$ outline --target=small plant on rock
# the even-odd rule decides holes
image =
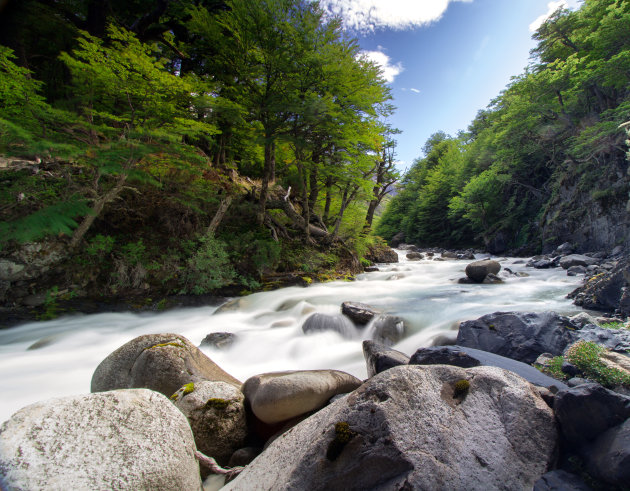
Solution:
[[[586,377],[592,379],[605,386],[611,388],[620,385],[630,386],[630,375],[618,369],[608,366],[601,360],[600,355],[605,351],[604,347],[593,342],[579,341],[570,347],[566,353],[566,360],[580,369]]]

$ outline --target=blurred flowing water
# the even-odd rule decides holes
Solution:
[[[181,334],[197,345],[208,333],[229,331],[237,334],[238,340],[228,349],[203,348],[204,352],[223,368],[241,380],[258,373],[281,370],[330,368],[344,370],[360,378],[367,377],[360,341],[369,338],[370,328],[353,329],[347,338],[331,331],[305,335],[300,327],[313,312],[338,314],[343,301],[363,302],[404,319],[409,333],[394,348],[411,355],[419,347],[431,345],[436,337],[456,328],[459,322],[497,311],[537,311],[552,310],[567,314],[580,311],[564,297],[579,284],[580,278],[568,277],[563,269],[539,270],[524,267],[523,259],[499,258],[503,268],[528,273],[527,277],[505,276],[503,269],[500,274],[505,283],[496,285],[458,284],[469,261],[407,261],[403,251],[399,251],[400,263],[380,266],[381,271],[359,275],[355,282],[336,282],[312,285],[306,288],[294,287],[254,294],[234,300],[228,308],[206,307],[183,309],[157,313],[109,313],[67,316],[51,321],[31,323],[0,331],[0,422],[8,419],[13,412],[28,404],[52,397],[89,392],[92,373],[98,364],[110,353],[126,342],[142,334],[171,332]]]

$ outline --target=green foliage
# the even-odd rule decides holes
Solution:
[[[630,387],[630,377],[627,373],[617,369],[609,367],[601,360],[600,355],[605,351],[604,347],[593,342],[580,341],[569,348],[566,353],[566,359],[580,369],[586,377],[594,380],[606,387],[613,388],[619,385]]]
[[[614,321],[612,322],[604,323],[600,324],[600,327],[604,327],[602,328],[617,330],[622,329],[626,329],[628,328],[625,323],[624,323],[620,321]]]
[[[203,237],[199,239],[200,247],[189,260],[184,275],[184,286],[182,293],[204,294],[225,286],[231,284],[236,277],[236,272],[230,262],[225,243],[212,237]]]
[[[574,212],[573,204],[559,193],[563,186],[571,188],[571,179],[579,179],[581,192],[591,195],[605,209],[627,199],[627,183],[619,177],[625,174],[623,135],[619,125],[629,120],[630,100],[627,75],[630,65],[630,38],[625,34],[630,16],[630,3],[611,0],[585,2],[577,11],[561,10],[544,23],[533,37],[539,44],[533,51],[537,63],[519,76],[485,110],[481,110],[466,132],[453,139],[442,133],[433,134],[424,147],[425,157],[416,161],[403,180],[403,187],[391,201],[376,230],[387,239],[399,232],[404,232],[406,239],[423,245],[440,245],[477,242],[488,244],[500,234],[511,248],[536,243],[540,222],[553,222],[553,216],[545,216],[550,210],[561,211],[563,218]]]
[[[62,234],[71,235],[72,231],[77,225],[75,217],[87,214],[91,211],[85,202],[73,196],[73,199],[48,206],[39,210],[31,215],[8,222],[0,222],[0,247],[4,243],[13,240],[22,243],[29,242],[41,239],[49,235],[55,235]]]
[[[115,242],[115,238],[110,236],[105,236],[101,234],[97,234],[94,238],[92,238],[85,248],[85,252],[90,256],[98,257],[102,257],[112,252]]]
[[[454,397],[458,398],[463,396],[466,395],[470,387],[470,383],[468,380],[464,379],[459,379],[461,380],[456,381],[453,387],[454,389]]]

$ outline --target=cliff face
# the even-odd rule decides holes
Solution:
[[[626,248],[630,247],[630,178],[628,174],[628,162],[621,151],[602,162],[576,163],[567,162],[564,167],[556,173],[551,197],[547,203],[541,221],[541,235],[544,253],[550,252],[561,242],[571,242],[577,250],[584,251],[609,250],[620,244]]]

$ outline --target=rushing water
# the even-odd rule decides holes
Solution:
[[[564,296],[579,284],[579,278],[567,277],[565,270],[535,270],[514,259],[501,259],[502,266],[516,272],[527,272],[528,277],[502,276],[506,283],[495,285],[474,285],[458,284],[457,279],[463,277],[467,261],[407,261],[401,251],[401,263],[381,266],[381,271],[360,275],[355,282],[338,282],[311,285],[307,288],[294,287],[251,295],[235,301],[237,310],[223,309],[215,314],[216,307],[191,308],[159,313],[109,313],[63,317],[52,321],[32,323],[0,331],[0,421],[7,419],[19,408],[36,401],[58,396],[89,392],[91,376],[97,365],[111,352],[134,337],[144,334],[169,332],[182,334],[197,345],[208,333],[228,331],[238,334],[238,341],[227,350],[204,349],[205,353],[227,371],[242,380],[258,373],[281,370],[329,368],[344,370],[362,378],[367,376],[360,342],[370,336],[370,327],[355,331],[350,340],[332,332],[304,335],[301,327],[306,318],[314,312],[337,314],[343,301],[359,301],[404,318],[409,333],[395,348],[408,354],[423,346],[429,346],[437,337],[457,328],[457,322],[497,311],[533,311],[554,310],[565,314],[579,311]]]

